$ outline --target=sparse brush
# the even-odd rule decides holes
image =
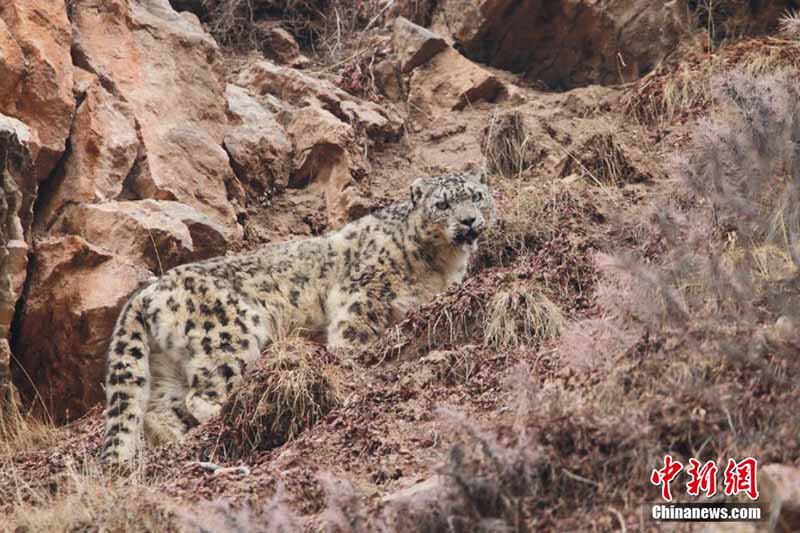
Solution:
[[[484,342],[488,345],[498,347],[519,347],[523,345],[537,345],[558,337],[563,329],[565,321],[561,310],[544,294],[536,290],[528,283],[518,283],[495,294],[490,300],[487,307],[484,329]]]
[[[588,186],[582,182],[569,182],[558,180],[545,184],[522,180],[497,179],[492,185],[496,193],[497,219],[488,229],[479,246],[477,263],[482,266],[510,265],[519,257],[540,249],[548,242],[558,238],[564,232],[579,233],[586,230],[579,221],[596,216],[597,210],[581,189]]]
[[[800,40],[800,10],[796,10],[792,11],[787,11],[781,18],[779,22],[779,28],[782,35],[787,38],[795,40]]]
[[[327,0],[202,0],[202,18],[217,41],[224,46],[240,50],[260,50],[269,20],[280,20],[303,44],[309,44],[316,38],[322,25],[321,14]]]
[[[324,416],[340,402],[336,372],[331,354],[321,345],[294,336],[274,341],[246,373],[243,383],[232,395],[224,407],[221,418],[223,434],[224,454],[228,457],[243,457],[260,450],[270,449],[286,442]]]
[[[0,532],[76,531],[112,531],[124,533],[143,531],[165,531],[178,530],[181,521],[177,518],[178,505],[168,496],[145,487],[127,483],[114,485],[96,473],[88,472],[71,472],[66,479],[62,479],[57,487],[52,486],[33,495],[28,495],[31,501],[18,501],[0,523]]]
[[[38,419],[31,415],[21,412],[18,403],[11,401],[1,405],[0,416],[0,458],[9,457],[37,446],[46,446],[57,441],[60,430],[51,421]]]
[[[527,151],[532,141],[525,125],[524,119],[521,113],[517,111],[512,111],[499,115],[493,115],[489,125],[484,129],[482,147],[483,154],[486,159],[488,172],[498,173],[507,178],[517,177],[528,169],[531,163],[529,155]]]
[[[259,512],[250,504],[246,504],[237,506],[225,501],[204,502],[187,510],[183,510],[177,514],[185,530],[198,533],[211,532],[244,533],[255,531],[266,533],[293,533],[302,529],[302,519],[291,510],[286,502],[287,494],[283,483],[278,482],[274,495],[261,507]]]
[[[367,355],[373,356],[377,355],[378,359],[415,358],[426,354],[433,350],[451,347],[458,344],[481,343],[488,346],[503,347],[535,346],[558,335],[564,322],[561,312],[545,295],[519,281],[527,275],[505,271],[493,271],[468,279],[465,283],[452,289],[440,298],[419,308],[390,330]]]
[[[628,183],[644,181],[650,178],[647,173],[637,167],[630,158],[628,151],[622,143],[618,132],[615,127],[608,126],[607,130],[590,136],[569,152],[560,176],[565,177],[576,174],[588,180],[591,184],[602,187],[609,186],[620,187]]]

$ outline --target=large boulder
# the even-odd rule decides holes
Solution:
[[[338,227],[367,213],[369,205],[353,176],[356,166],[353,159],[354,145],[354,134],[352,128],[327,111],[315,105],[311,105],[295,112],[287,128],[293,141],[296,156],[294,173],[290,185],[294,187],[317,186],[323,187],[329,226]]]
[[[457,0],[444,0],[438,3],[432,28],[453,38],[463,49],[468,58],[521,74],[528,80],[541,81],[554,88],[565,89],[592,84],[612,84],[637,78],[652,69],[673,47],[686,23],[681,16],[681,2],[653,2],[649,0],[606,0],[602,1],[568,0],[557,2],[542,0],[479,0],[472,2]]]
[[[256,193],[262,193],[286,187],[292,170],[292,144],[288,135],[273,113],[263,106],[243,88],[229,84],[226,90],[228,106],[228,125],[225,131],[224,146],[229,155],[234,171],[241,182]]]
[[[241,72],[236,79],[236,84],[246,88],[256,95],[271,95],[299,107],[317,105],[353,127],[366,133],[369,139],[377,144],[399,138],[402,133],[402,121],[397,114],[372,102],[366,101],[349,94],[328,81],[310,76],[298,70],[277,65],[268,61],[259,61],[250,65]]]
[[[0,194],[0,413],[3,403],[15,395],[11,386],[10,367],[11,356],[8,340],[17,302],[22,292],[27,270],[29,233],[37,185],[33,170],[41,146],[36,133],[18,120],[0,115],[0,180],[2,187]]]
[[[227,248],[223,228],[190,206],[176,202],[149,200],[72,205],[68,207],[54,227],[55,232],[78,235],[93,245],[136,264],[143,264],[154,272],[165,271],[180,264],[224,254]]]
[[[414,69],[410,79],[409,101],[419,115],[433,117],[438,109],[449,111],[462,109],[468,105],[481,101],[493,101],[502,93],[503,85],[496,76],[467,59],[452,48],[448,47],[425,64]]]
[[[27,376],[15,380],[28,397],[40,399],[57,421],[64,421],[75,417],[102,400],[102,388],[107,347],[118,313],[129,295],[152,275],[149,271],[88,243],[78,236],[47,237],[36,242],[28,293],[21,311],[18,333],[12,350]]]
[[[393,46],[403,72],[408,72],[425,63],[448,46],[444,39],[437,34],[410,21],[403,17],[398,17],[395,21],[393,27]]]
[[[72,61],[70,51],[72,35],[65,2],[46,0],[12,0],[0,2],[0,113],[16,118],[35,130],[41,144],[33,169],[35,177],[40,181],[48,177],[63,153],[69,132],[75,105],[73,94]]]
[[[85,202],[102,202],[116,199],[122,192],[124,182],[136,162],[139,146],[135,123],[128,105],[96,82],[89,86],[76,113],[69,142],[70,149],[63,168],[47,185],[37,217],[47,228],[66,205]]]
[[[126,101],[136,122],[141,143],[139,162],[129,178],[131,193],[136,197],[178,201],[192,206],[225,228],[227,237],[232,240],[240,238],[243,231],[236,220],[236,211],[229,200],[228,189],[236,189],[237,180],[230,166],[227,153],[222,147],[227,119],[223,61],[218,47],[193,15],[181,16],[172,9],[167,0],[73,0],[72,7],[75,34],[73,52],[77,65],[97,75],[105,88]]]

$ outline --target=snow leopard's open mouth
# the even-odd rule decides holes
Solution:
[[[471,228],[466,231],[460,232],[456,235],[455,240],[457,244],[472,244],[477,240],[479,236],[479,232],[474,229],[475,228]]]

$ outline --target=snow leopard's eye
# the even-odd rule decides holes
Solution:
[[[472,201],[476,203],[481,201],[483,198],[482,192],[476,191],[472,193]]]
[[[434,204],[437,209],[442,210],[446,210],[449,206],[449,204],[447,200],[440,200]]]

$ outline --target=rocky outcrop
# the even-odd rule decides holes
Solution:
[[[72,34],[65,3],[45,0],[29,0],[25,1],[8,1],[0,3],[0,113],[20,120],[35,131],[41,144],[33,169],[37,180],[41,181],[48,177],[63,153],[69,132],[75,105],[73,94],[73,71],[70,53]]]
[[[74,0],[69,2],[70,20],[64,2],[16,0],[0,4],[0,166],[3,170],[2,247],[0,254],[0,389],[7,389],[10,357],[7,340],[14,320],[13,351],[20,365],[16,383],[24,385],[31,400],[36,389],[58,420],[79,415],[100,398],[106,343],[121,303],[140,282],[155,273],[185,262],[222,254],[242,236],[235,203],[245,199],[224,146],[228,118],[221,56],[217,46],[191,14],[177,15],[166,0]],[[291,145],[285,135],[277,157],[289,162]]]
[[[324,188],[329,224],[335,228],[366,213],[368,209],[368,203],[353,177],[352,171],[355,166],[353,159],[355,137],[352,128],[327,111],[315,105],[311,105],[295,112],[288,127],[297,155],[295,161],[295,171],[289,184],[295,187],[301,187],[318,185]]]
[[[117,315],[128,296],[142,282],[152,276],[148,270],[90,244],[78,236],[48,237],[37,242],[28,292],[19,320],[19,330],[12,350],[28,378],[16,380],[28,397],[38,397],[57,421],[64,421],[81,414],[89,407],[101,401],[106,349]]]
[[[41,209],[36,217],[46,229],[66,205],[78,203],[104,202],[118,198],[122,192],[124,182],[136,162],[139,146],[135,123],[129,106],[117,96],[110,93],[97,80],[88,87],[83,96],[83,100],[76,113],[69,142],[70,148],[63,169],[47,184]]]
[[[520,73],[525,79],[543,82],[554,89],[566,89],[592,84],[613,84],[634,79],[648,72],[675,44],[680,33],[688,24],[681,16],[680,2],[652,2],[648,0],[591,1],[583,0],[567,0],[560,2],[541,0],[480,0],[466,3],[459,0],[442,0],[433,18],[433,29],[450,36],[462,47],[466,56],[476,61]]]
[[[236,79],[236,84],[246,88],[256,95],[272,95],[299,108],[315,104],[331,113],[339,119],[355,128],[365,132],[370,143],[381,143],[399,138],[402,133],[402,121],[394,112],[383,108],[372,102],[362,100],[344,91],[328,81],[312,77],[298,70],[279,66],[267,61],[260,61],[243,70]]]
[[[409,101],[421,115],[433,116],[437,108],[450,111],[462,109],[466,106],[481,101],[494,101],[500,94],[504,86],[494,75],[465,58],[452,48],[448,47],[424,65],[415,69],[410,78]]]
[[[292,143],[293,163],[287,186],[297,188],[321,188],[325,201],[329,227],[337,227],[367,212],[369,208],[366,192],[360,189],[358,181],[367,171],[367,163],[358,146],[377,146],[401,136],[402,124],[395,114],[369,102],[350,95],[327,81],[311,77],[297,70],[279,66],[267,61],[260,61],[243,70],[236,79],[237,85],[245,88],[258,99],[273,98],[280,102],[278,120],[284,124]]]
[[[134,197],[178,201],[192,206],[225,228],[227,237],[234,240],[241,237],[242,231],[236,220],[236,211],[228,200],[228,188],[235,188],[236,178],[231,169],[227,154],[222,147],[226,122],[226,107],[222,60],[217,44],[202,28],[194,15],[174,13],[167,0],[75,0],[72,5],[75,30],[74,54],[79,66],[96,74],[105,88],[127,102],[137,126],[141,157],[127,184]]]
[[[427,29],[413,23],[402,17],[398,17],[394,23],[393,46],[403,72],[409,72],[415,68],[427,62],[435,55],[443,50],[448,46],[443,38]]]
[[[292,170],[292,144],[286,132],[273,113],[263,106],[243,88],[233,85],[228,85],[226,92],[228,107],[228,125],[225,131],[224,144],[234,170],[241,183],[258,195],[286,187]]]
[[[10,369],[11,353],[7,341],[14,316],[17,301],[22,292],[27,270],[28,238],[32,217],[32,208],[36,190],[36,180],[33,173],[34,165],[41,147],[37,134],[18,120],[0,115],[0,179],[2,183],[0,194],[0,406],[15,396],[12,387]]]
[[[142,264],[154,272],[159,273],[186,262],[201,260],[224,253],[227,247],[223,228],[190,206],[176,202],[149,200],[137,201],[127,201],[69,206],[54,228],[54,232],[61,232],[80,236],[92,245],[137,264]]]

